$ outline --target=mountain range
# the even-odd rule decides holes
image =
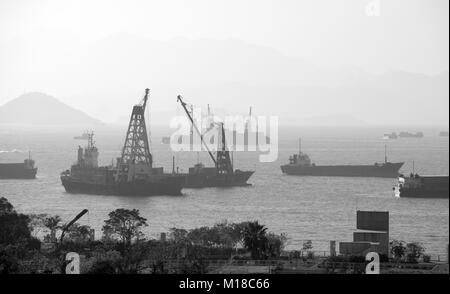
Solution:
[[[234,39],[221,40],[205,39],[192,40],[182,38],[165,41],[156,41],[149,38],[127,34],[116,34],[94,42],[83,42],[69,37],[65,43],[50,38],[42,39],[31,36],[0,45],[0,68],[0,104],[14,97],[2,97],[1,93],[13,93],[15,89],[34,89],[48,93],[52,93],[62,101],[103,120],[112,122],[123,116],[128,116],[131,106],[140,100],[146,87],[151,89],[149,105],[151,112],[163,112],[177,108],[176,95],[181,94],[190,102],[198,106],[227,109],[235,113],[247,113],[249,106],[253,106],[257,115],[279,115],[280,123],[301,124],[304,118],[338,117],[347,116],[349,123],[362,121],[372,124],[448,125],[449,88],[448,71],[435,76],[392,70],[379,74],[369,73],[353,67],[331,68],[316,65],[295,57],[289,56],[273,48],[257,45]]]
[[[71,125],[98,125],[102,123],[98,120],[93,118],[81,111],[67,105],[61,102],[57,99],[51,96],[37,92],[31,92],[22,95],[0,106],[0,124],[36,125],[54,125],[58,126]]]

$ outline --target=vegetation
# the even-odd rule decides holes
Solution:
[[[118,238],[123,245],[129,246],[133,240],[139,239],[143,236],[142,229],[143,227],[148,226],[147,220],[139,215],[139,210],[135,209],[131,210],[125,209],[117,209],[109,213],[109,219],[105,220],[105,224],[102,230],[107,239],[114,238]]]
[[[12,204],[6,198],[0,198],[0,273],[62,273],[65,267],[64,257],[67,252],[76,252],[80,254],[82,273],[124,274],[141,273],[206,273],[212,260],[246,260],[250,258],[254,260],[279,260],[287,240],[286,235],[269,232],[267,227],[257,221],[234,223],[223,221],[210,227],[206,226],[189,230],[178,228],[170,228],[167,240],[147,240],[142,230],[148,225],[147,219],[141,216],[139,210],[117,209],[109,213],[108,218],[104,221],[102,240],[95,241],[92,235],[92,229],[88,226],[75,223],[66,231],[66,238],[62,241],[58,239],[61,234],[63,221],[58,215],[50,216],[46,214],[27,215],[16,212]],[[390,244],[390,250],[394,260],[401,262],[415,263],[422,257],[424,261],[429,261],[429,256],[424,254],[425,250],[420,244],[393,240]],[[348,268],[340,269],[346,272],[360,272],[364,268],[354,264],[365,264],[364,257],[330,257],[325,261],[332,266],[337,263],[346,264]],[[307,260],[302,253],[307,252],[308,259],[314,259],[311,240],[304,242],[301,251],[291,252],[290,258]],[[381,261],[387,261],[387,256],[382,256]],[[43,243],[36,237],[41,237]],[[335,272],[333,267],[330,272]]]
[[[394,240],[393,239],[390,243],[390,251],[393,257],[396,261],[400,261],[404,256],[406,252],[406,248],[407,249],[404,241]]]
[[[88,226],[75,223],[67,230],[64,241],[59,240],[63,226],[63,220],[58,215],[36,214],[28,215],[17,213],[7,199],[0,197],[0,273],[60,273],[64,271],[65,265],[63,258],[68,251],[80,253],[82,273],[100,273],[109,274],[132,273],[206,273],[210,260],[228,260],[235,254],[249,252],[252,259],[262,259],[279,258],[287,239],[284,234],[278,235],[267,231],[267,227],[257,222],[230,223],[225,220],[210,227],[202,227],[189,230],[178,228],[170,229],[167,240],[146,240],[143,230],[148,224],[146,219],[140,215],[139,210],[117,209],[109,213],[102,229],[103,235],[100,241],[93,240],[92,229]]]
[[[407,262],[412,263],[417,263],[419,258],[422,257],[425,251],[425,249],[420,243],[416,243],[414,242],[412,243],[408,243],[406,246],[406,252]]]
[[[400,262],[405,261],[409,263],[417,263],[420,257],[424,257],[424,261],[429,262],[430,257],[424,254],[426,249],[419,243],[414,242],[410,243],[405,243],[407,242],[396,240],[390,241],[390,251],[395,261]]]

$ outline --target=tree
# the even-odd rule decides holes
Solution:
[[[243,239],[244,247],[248,249],[251,253],[252,259],[259,259],[263,258],[267,248],[267,238],[266,234],[268,229],[263,225],[259,224],[257,220],[253,222],[249,222],[243,231]]]
[[[57,215],[53,216],[49,216],[44,219],[44,226],[50,231],[49,240],[51,242],[56,242],[56,236],[57,230],[61,229],[62,227],[61,223],[62,221],[61,217]]]
[[[77,223],[74,223],[68,230],[68,236],[70,240],[77,242],[86,242],[90,240],[91,230],[90,226],[85,225],[81,225]]]
[[[31,234],[35,237],[37,237],[42,230],[45,229],[45,219],[49,216],[46,214],[30,214],[28,215],[30,219],[29,227]]]
[[[267,236],[267,256],[272,257],[278,257],[282,254],[281,253],[284,248],[287,238],[285,234],[283,234],[277,235],[273,233],[268,233]]]
[[[143,235],[141,231],[143,227],[148,226],[146,218],[140,216],[139,210],[135,209],[131,210],[120,208],[122,209],[117,209],[109,213],[109,219],[104,221],[105,223],[102,230],[104,234],[111,234],[111,237],[115,237],[119,238],[123,245],[130,245],[133,240],[139,238]]]
[[[243,230],[247,226],[247,222],[243,223],[228,223],[227,221],[223,221],[216,224],[212,227],[202,227],[193,229],[188,232],[185,230],[172,228],[172,232],[171,236],[179,241],[183,238],[187,239],[188,242],[195,245],[209,246],[230,248],[234,248],[238,243],[242,241]]]
[[[14,257],[7,253],[6,251],[0,250],[0,274],[8,274],[17,273],[19,269],[18,259]]]
[[[23,214],[19,214],[15,211],[13,206],[7,199],[2,197],[0,200],[0,244],[9,245],[23,243],[27,243],[31,238],[29,227],[30,220],[28,216]]]
[[[305,251],[308,251],[312,249],[313,248],[312,243],[312,241],[310,240],[308,240],[304,242],[303,245],[302,249]]]
[[[390,243],[390,251],[393,256],[395,260],[399,261],[405,256],[406,250],[405,241],[393,240]]]
[[[419,243],[414,242],[412,243],[408,243],[406,246],[406,251],[407,261],[413,263],[417,263],[418,258],[419,258],[424,254],[425,250],[425,248]]]
[[[170,230],[169,238],[175,242],[176,243],[186,243],[190,242],[188,238],[188,231],[184,229],[181,229],[173,227]],[[195,232],[194,234],[196,234]]]
[[[0,199],[0,215],[15,213],[14,207],[13,206],[6,198],[2,197]]]

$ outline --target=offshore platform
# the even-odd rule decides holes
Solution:
[[[121,154],[121,157],[117,158],[116,165],[98,167],[98,150],[93,139],[93,133],[88,133],[88,143],[85,148],[79,147],[78,154],[77,163],[71,166],[71,169],[66,171],[61,174],[61,178],[62,184],[67,192],[77,193],[113,195],[139,195],[143,196],[160,195],[181,195],[181,190],[185,180],[183,176],[172,173],[165,174],[162,167],[153,167],[153,160],[150,152],[147,131],[145,121],[145,111],[147,104],[149,93],[149,89],[145,89],[145,94],[141,102],[133,107],[124,143]]]
[[[201,163],[199,163],[190,168],[188,174],[185,175],[185,180],[184,187],[190,188],[219,187],[246,186],[251,184],[246,183],[248,180],[255,171],[242,171],[238,169],[234,170],[233,164],[230,157],[230,152],[226,146],[226,137],[223,123],[217,124],[219,125],[218,148],[215,156],[203,139],[203,135],[193,120],[193,112],[188,109],[187,104],[183,101],[181,96],[178,95],[177,100],[183,108],[197,134],[200,136],[201,142],[207,151],[215,167],[206,167]]]

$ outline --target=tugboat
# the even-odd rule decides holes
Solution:
[[[326,176],[330,177],[334,176],[347,177],[372,177],[395,178],[399,176],[398,170],[403,166],[404,162],[396,163],[388,162],[386,154],[385,155],[385,163],[376,163],[372,165],[344,165],[322,166],[317,165],[311,162],[309,156],[301,151],[301,141],[299,141],[299,153],[294,155],[289,158],[289,164],[281,166],[282,172],[289,175],[308,176]]]
[[[401,175],[398,180],[397,186],[393,188],[395,192],[395,197],[408,198],[449,198],[449,176],[421,176],[417,174],[411,173],[409,177],[405,177]]]
[[[152,153],[150,153],[145,121],[144,115],[149,93],[149,89],[145,89],[145,95],[140,104],[134,105],[121,156],[117,160],[116,166],[98,166],[98,150],[93,139],[93,133],[88,134],[88,145],[84,148],[78,147],[78,159],[76,164],[72,165],[71,169],[66,171],[61,174],[61,178],[62,184],[67,192],[74,193],[113,195],[143,196],[162,195],[181,195],[181,191],[185,178],[179,175],[164,173],[162,167],[153,167]]]
[[[219,147],[216,153],[216,156],[210,151],[208,145],[204,142],[202,134],[194,122],[191,112],[187,109],[186,104],[180,95],[176,98],[185,111],[193,127],[201,139],[202,143],[208,152],[210,157],[214,164],[214,167],[206,167],[201,163],[196,164],[194,167],[190,168],[185,180],[184,187],[189,188],[218,187],[246,186],[251,185],[246,181],[253,175],[254,171],[242,171],[238,169],[234,170],[233,163],[231,160],[229,151],[226,147],[226,143],[225,132],[223,123],[219,124],[220,128],[219,133]]]
[[[37,167],[35,167],[35,161],[31,159],[31,155],[29,153],[29,158],[25,159],[23,163],[0,163],[0,179],[36,179]]]

